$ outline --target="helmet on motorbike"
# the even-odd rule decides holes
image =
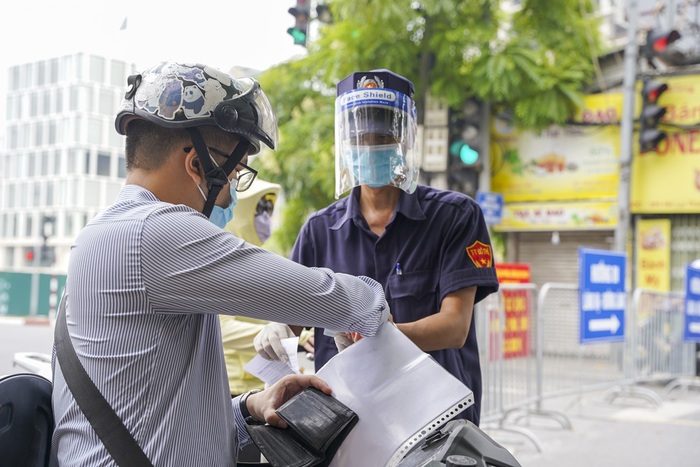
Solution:
[[[276,148],[278,131],[276,118],[267,97],[256,80],[252,78],[235,79],[218,69],[200,64],[184,64],[172,62],[164,62],[128,78],[129,87],[125,95],[115,121],[115,127],[119,134],[126,135],[128,123],[134,119],[143,119],[163,127],[173,129],[185,129],[190,135],[198,157],[203,166],[209,191],[203,212],[206,217],[211,214],[216,198],[222,187],[229,182],[227,176],[238,165],[245,155],[259,153],[261,142],[272,149]],[[239,143],[221,167],[212,164],[207,147],[197,127],[210,124],[239,137]]]
[[[189,128],[204,125],[213,125],[227,132],[233,133],[248,141],[252,146],[249,155],[259,152],[261,142],[273,150],[277,145],[277,122],[268,100],[257,81],[252,78],[235,79],[215,68],[199,64],[185,64],[166,62],[150,68],[140,74],[129,76],[129,86],[115,121],[116,131],[125,136],[128,122],[134,118],[141,118],[167,128]]]
[[[355,72],[338,83],[335,110],[336,197],[340,197],[344,192],[357,185],[381,186],[388,185],[396,186],[411,194],[416,189],[418,177],[418,156],[416,144],[417,124],[417,110],[413,99],[414,87],[411,81],[386,69],[380,69],[367,72]]]

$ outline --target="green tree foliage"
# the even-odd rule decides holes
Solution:
[[[500,0],[425,0],[420,2],[403,0],[327,0],[334,19],[333,24],[319,25],[318,35],[310,37],[307,56],[281,65],[265,72],[260,79],[274,106],[280,123],[280,146],[278,152],[263,152],[258,163],[262,176],[282,184],[287,202],[282,226],[274,235],[278,251],[284,254],[288,252],[302,224],[310,213],[328,205],[334,200],[334,158],[333,131],[335,84],[354,71],[388,68],[413,80],[420,114],[422,97],[427,90],[457,108],[468,97],[476,96],[490,103],[496,112],[508,112],[519,127],[538,130],[567,121],[582,101],[581,89],[593,78],[594,60],[600,49],[597,22],[591,0],[524,0],[517,11],[508,12]]]

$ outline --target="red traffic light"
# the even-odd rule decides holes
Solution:
[[[35,257],[34,250],[32,249],[27,249],[25,252],[25,260],[28,262],[33,262]]]
[[[648,51],[654,54],[662,54],[666,52],[669,45],[678,40],[681,36],[679,32],[675,30],[664,31],[656,30],[650,30],[647,34],[647,45]]]
[[[643,85],[642,94],[646,104],[655,104],[660,96],[669,88],[667,84],[651,80],[646,80]]]

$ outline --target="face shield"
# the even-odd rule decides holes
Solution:
[[[353,187],[364,184],[373,187],[389,185],[400,188],[408,193],[412,193],[415,189],[418,181],[418,156],[415,139],[417,128],[417,112],[413,99],[404,93],[386,88],[363,88],[350,90],[338,96],[335,105],[335,166],[336,174],[335,196],[338,198]]]

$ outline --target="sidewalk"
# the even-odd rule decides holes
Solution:
[[[9,326],[38,325],[50,325],[50,319],[45,316],[0,316],[0,326],[6,325]]]
[[[558,417],[532,416],[518,420],[514,415],[508,419],[517,422],[504,425],[523,432],[498,429],[487,425],[482,427],[486,433],[509,450],[524,467],[695,467],[700,465],[700,386],[697,380],[694,387],[678,387],[667,393],[663,384],[649,384],[635,386],[631,394],[613,393],[618,396],[607,400],[605,391],[587,393],[576,396],[569,396],[545,401],[542,409],[559,415]],[[641,397],[647,391],[658,398]],[[571,424],[570,430],[564,427],[567,421]],[[542,448],[542,452],[538,451],[537,444]]]

